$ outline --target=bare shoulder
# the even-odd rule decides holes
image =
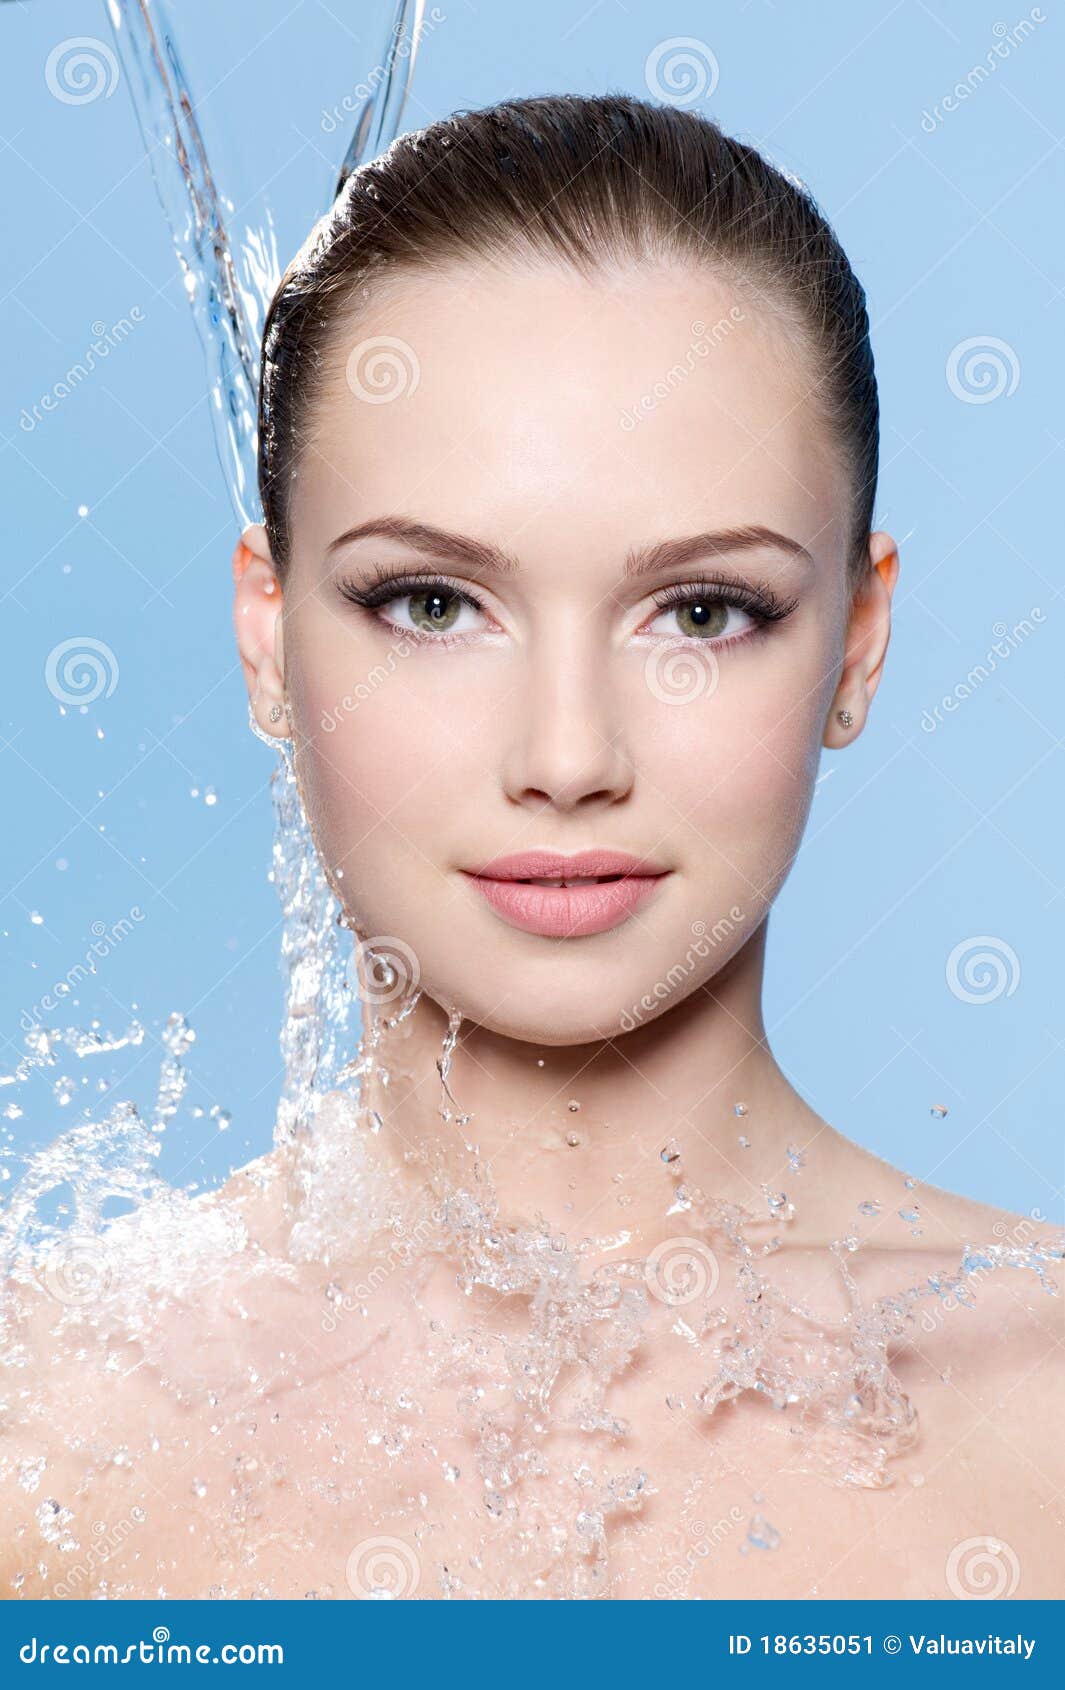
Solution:
[[[1051,1521],[1044,1500],[1065,1487],[1065,1448],[1058,1434],[1059,1405],[1065,1386],[1065,1297],[1063,1291],[1065,1236],[1037,1210],[1024,1215],[926,1185],[914,1188],[921,1233],[924,1296],[914,1311],[913,1337],[903,1374],[930,1402],[939,1399],[952,1436],[963,1437],[979,1471],[970,1472],[965,1484],[1028,1497],[1025,1529],[1039,1537],[1041,1520],[1060,1554],[1060,1520]]]
[[[1036,1207],[1025,1215],[971,1198],[910,1175],[829,1128],[832,1148],[829,1169],[834,1202],[825,1236],[839,1235],[841,1214],[862,1242],[854,1266],[863,1291],[874,1297],[912,1290],[914,1365],[923,1356],[925,1374],[936,1379],[942,1373],[986,1412],[992,1407],[1019,1432],[1030,1429],[1043,1445],[1049,1443],[1054,1420],[1049,1411],[1065,1386],[1065,1232]]]
[[[59,1246],[46,1262],[21,1266],[0,1284],[0,1512],[6,1523],[0,1546],[0,1597],[84,1595],[65,1588],[69,1567],[107,1546],[104,1532],[129,1530],[162,1505],[167,1471],[208,1436],[209,1401],[225,1412],[231,1398],[277,1366],[279,1330],[300,1328],[292,1313],[297,1274],[269,1257],[263,1241],[279,1235],[285,1227],[269,1157],[234,1173],[222,1189],[195,1198],[179,1192],[121,1218],[97,1235]],[[145,1478],[139,1493],[130,1484],[137,1469]]]

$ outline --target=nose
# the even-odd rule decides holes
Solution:
[[[550,648],[529,652],[524,678],[510,700],[510,735],[503,763],[503,785],[509,800],[540,811],[546,804],[565,812],[622,800],[632,789],[635,768],[602,651],[578,630],[561,646],[556,636]]]

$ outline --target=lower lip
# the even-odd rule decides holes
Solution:
[[[630,876],[612,881],[574,887],[548,887],[475,875],[468,877],[503,919],[524,931],[557,938],[588,936],[612,929],[629,917],[652,897],[666,875]]]

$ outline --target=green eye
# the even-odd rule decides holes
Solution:
[[[729,606],[721,600],[709,600],[701,599],[674,606],[681,632],[692,637],[720,635],[729,621]]]
[[[410,618],[415,627],[422,631],[431,632],[447,631],[457,619],[462,607],[462,601],[458,594],[433,588],[408,595],[410,604]]]

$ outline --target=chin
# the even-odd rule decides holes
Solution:
[[[557,978],[550,992],[524,990],[520,985],[502,986],[496,995],[485,994],[483,978],[469,995],[457,985],[440,994],[427,984],[424,988],[446,1017],[449,1002],[460,1007],[464,1020],[506,1039],[523,1042],[536,1047],[562,1048],[620,1039],[635,1028],[631,1018],[626,1019],[627,1001],[606,1002],[604,989],[586,986],[578,993],[571,993],[569,1002],[557,989]],[[641,1025],[654,1017],[645,1015]],[[668,1006],[663,1003],[655,1014]]]

